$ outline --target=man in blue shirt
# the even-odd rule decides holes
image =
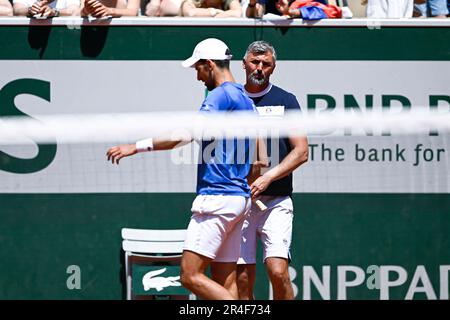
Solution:
[[[293,189],[292,182],[292,171],[307,161],[308,157],[308,144],[306,136],[293,136],[269,139],[267,143],[267,151],[271,167],[250,184],[252,198],[259,198],[268,208],[263,211],[253,204],[244,224],[240,257],[238,264],[238,286],[240,299],[253,299],[253,289],[256,273],[256,259],[257,237],[261,240],[263,248],[263,260],[273,288],[273,299],[294,299],[294,294],[288,271],[290,256],[289,250],[292,236],[293,206],[291,198]],[[262,41],[257,41],[250,44],[243,60],[243,66],[246,72],[246,83],[244,87],[248,95],[254,102],[260,116],[283,116],[285,110],[300,111],[300,107],[294,95],[270,83],[270,77],[276,67],[276,51],[269,43]]]
[[[192,205],[192,213],[183,250],[181,265],[181,281],[184,286],[203,299],[237,299],[236,264],[239,254],[244,217],[250,207],[250,190],[246,179],[250,170],[254,144],[247,140],[241,141],[233,139],[229,140],[214,139],[209,141],[201,141],[201,158],[198,165],[197,180],[197,196]],[[206,116],[219,112],[255,112],[253,101],[244,92],[242,85],[236,84],[228,65],[232,57],[227,45],[218,39],[210,38],[200,42],[195,48],[192,56],[181,64],[185,67],[194,67],[197,72],[197,79],[203,82],[210,92],[200,108],[200,113]],[[150,138],[128,145],[122,145],[110,148],[107,153],[108,159],[119,164],[119,159],[144,151],[173,149],[182,142]],[[212,280],[205,275],[205,271],[210,264]],[[236,161],[241,154],[246,155],[245,161]]]

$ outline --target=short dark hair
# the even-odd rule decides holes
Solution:
[[[244,56],[244,59],[246,59],[248,54],[250,53],[257,54],[264,54],[268,52],[272,53],[275,62],[277,58],[277,56],[276,52],[273,46],[269,43],[265,41],[253,41],[248,47]]]
[[[227,59],[223,60],[219,60],[209,59],[212,61],[221,69],[229,69],[230,67],[230,60]],[[227,55],[231,55],[231,52],[228,48],[225,53]],[[198,60],[203,63],[206,62],[206,59],[204,59]]]
[[[212,60],[217,66],[218,68],[223,69],[229,69],[230,67],[230,60]]]
[[[230,60],[218,60],[208,59],[214,62],[217,66],[218,68],[223,69],[230,69]],[[206,63],[207,59],[200,59],[199,62],[203,64]]]

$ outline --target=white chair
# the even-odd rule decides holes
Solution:
[[[127,300],[138,298],[147,298],[168,297],[174,299],[195,299],[195,296],[186,289],[182,287],[179,278],[179,265],[180,265],[186,231],[185,229],[167,230],[133,229],[127,228],[123,228],[121,232],[122,236],[122,247],[125,253],[126,295],[127,293]]]

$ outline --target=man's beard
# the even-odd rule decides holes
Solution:
[[[215,85],[213,84],[206,84],[205,82],[205,85],[208,91],[211,91],[215,89]]]
[[[256,75],[260,75],[257,73],[253,73],[249,75],[249,80],[252,84],[257,85],[259,86],[264,84],[266,81],[266,77],[264,76],[263,75],[261,79],[256,78]]]

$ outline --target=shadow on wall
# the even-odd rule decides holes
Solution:
[[[49,38],[52,28],[51,22],[52,23],[51,19],[45,19],[47,20],[44,25],[40,20],[30,19],[30,22],[28,32],[28,42],[31,48],[39,51],[39,58],[43,59],[42,58],[44,54],[47,47]]]
[[[105,21],[100,25],[82,25],[81,28],[80,45],[81,51],[84,56],[93,58],[98,57],[101,53],[105,45],[109,30],[110,19],[109,21]]]

